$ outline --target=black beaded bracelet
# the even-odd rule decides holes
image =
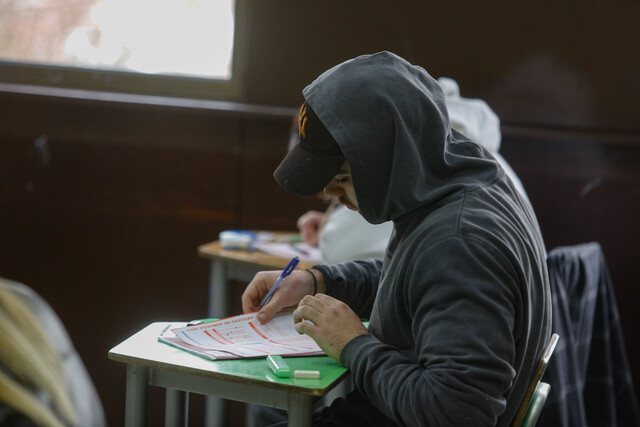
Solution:
[[[310,269],[305,270],[312,276],[314,284],[314,288],[312,296],[315,296],[317,291],[317,284],[318,286],[317,280],[314,274]]]

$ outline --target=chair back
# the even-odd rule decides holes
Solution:
[[[548,384],[540,382],[559,339],[559,335],[555,332],[551,337],[549,342],[543,352],[521,405],[512,424],[512,427],[529,427],[534,425],[542,409],[550,388]],[[531,406],[532,414],[527,414]],[[525,415],[528,421],[525,425]]]
[[[533,427],[536,423],[544,406],[546,400],[548,396],[550,388],[549,384],[544,382],[540,382],[537,386],[523,420],[520,427]]]

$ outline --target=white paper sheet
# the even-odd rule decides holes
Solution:
[[[269,323],[263,325],[257,319],[257,312],[187,327],[170,330],[175,336],[164,334],[158,340],[193,353],[212,359],[246,358],[255,357],[265,357],[269,355],[297,356],[308,355],[321,355],[325,354],[315,342],[308,335],[300,335],[295,329],[291,311],[277,314]]]
[[[273,255],[289,258],[297,255],[301,260],[321,263],[323,262],[322,253],[319,248],[303,242],[295,243],[262,242],[261,242],[257,242],[252,245],[252,248]]]

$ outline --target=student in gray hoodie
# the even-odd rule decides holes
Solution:
[[[354,261],[336,265],[318,265],[289,275],[267,305],[260,307],[260,302],[280,272],[261,272],[251,281],[242,297],[244,312],[259,311],[259,321],[268,322],[275,313],[286,306],[299,305],[293,314],[297,330],[312,337],[328,355],[344,364],[350,370],[356,390],[314,414],[314,425],[411,425],[508,425],[513,420],[551,331],[551,307],[544,246],[534,213],[490,153],[450,127],[442,88],[426,71],[387,51],[355,58],[328,70],[302,91],[305,99],[299,115],[299,142],[274,173],[277,183],[295,195],[306,196],[323,190],[373,224],[393,220],[394,228],[384,260]],[[369,329],[362,327],[361,317],[370,319]]]

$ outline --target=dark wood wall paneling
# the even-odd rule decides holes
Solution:
[[[359,54],[390,50],[427,69],[434,77],[447,76],[459,81],[463,96],[483,98],[493,107],[505,123],[532,126],[639,131],[640,85],[636,84],[640,59],[633,47],[640,45],[640,32],[636,31],[640,16],[640,4],[631,0],[622,0],[613,5],[598,0],[558,2],[547,1],[516,5],[508,2],[479,3],[469,2],[427,2],[415,0],[399,4],[381,1],[361,1],[343,2],[336,0],[305,2],[271,0],[251,3],[249,13],[249,39],[246,98],[248,102],[260,104],[297,105],[302,101],[300,90],[325,69]]]
[[[533,204],[548,248],[597,241],[602,246],[612,278],[628,353],[637,391],[640,372],[637,355],[640,350],[640,338],[636,332],[639,319],[637,306],[640,301],[640,289],[637,285],[640,269],[637,261],[640,251],[640,141],[608,135],[571,133],[567,134],[525,133],[506,129],[504,133],[502,152],[519,175]]]
[[[259,115],[211,109],[135,104],[0,92],[0,275],[27,283],[47,299],[64,321],[98,388],[111,425],[122,425],[124,406],[124,368],[106,359],[107,350],[140,327],[159,319],[188,319],[206,314],[208,264],[196,256],[197,245],[214,239],[223,228],[292,229],[298,215],[310,208],[323,208],[319,200],[294,198],[278,188],[270,175],[285,151],[291,120],[281,114]],[[389,49],[426,68],[433,76],[451,76],[459,82],[463,96],[484,98],[503,120],[503,154],[520,176],[535,207],[548,248],[596,240],[602,244],[610,266],[637,389],[640,378],[640,339],[636,335],[640,242],[640,84],[640,55],[631,47],[640,45],[640,4],[627,0],[611,5],[599,1],[511,4],[406,2],[401,5],[385,1],[362,2],[271,0],[247,3],[247,42],[243,94],[237,102],[295,108],[302,102],[301,89],[324,70],[355,55]]]

